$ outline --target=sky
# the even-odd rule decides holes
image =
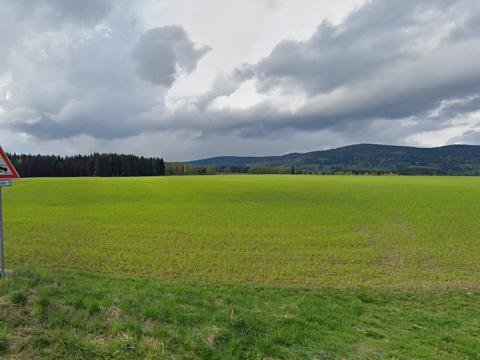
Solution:
[[[359,143],[375,143],[430,147],[457,143],[480,144],[480,2],[476,0],[201,0],[0,0],[0,143],[8,152],[70,155],[79,153],[114,152],[164,157],[168,161],[182,161],[222,155],[275,155],[324,149]]]

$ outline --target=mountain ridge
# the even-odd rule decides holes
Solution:
[[[337,148],[300,153],[296,152],[273,156],[220,156],[190,161],[189,164],[206,166],[255,167],[293,167],[298,172],[330,173],[343,172],[378,172],[383,173],[388,172],[404,174],[434,174],[457,175],[480,175],[480,145],[455,144],[431,148],[362,143]]]

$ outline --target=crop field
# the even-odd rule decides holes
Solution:
[[[325,176],[275,175],[202,176],[125,178],[52,178],[22,179],[9,188],[3,188],[7,278],[0,280],[0,358],[87,359],[411,359],[480,359],[480,177]]]
[[[78,269],[101,273],[148,276],[163,279],[195,280],[305,285],[309,286],[386,285],[478,284],[480,272],[480,179],[463,177],[360,177],[338,176],[215,176],[193,177],[33,179],[22,179],[11,188],[4,190],[7,266],[26,264],[47,267]]]

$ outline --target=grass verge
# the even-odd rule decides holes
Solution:
[[[25,268],[0,281],[0,354],[1,358],[72,359],[144,358],[161,359],[332,359],[477,359],[480,352],[480,290],[457,289],[453,290],[415,290],[353,287],[343,288],[324,287],[316,289],[267,285],[246,285],[175,283],[149,279],[96,276],[73,271]]]

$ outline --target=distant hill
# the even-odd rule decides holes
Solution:
[[[228,167],[293,167],[295,172],[332,173],[350,172],[357,173],[386,173],[409,174],[466,175],[480,175],[480,146],[470,145],[451,145],[433,148],[423,148],[400,146],[369,144],[359,144],[329,150],[300,153],[292,153],[280,156],[252,157],[223,156],[188,162],[194,165],[210,165]]]

